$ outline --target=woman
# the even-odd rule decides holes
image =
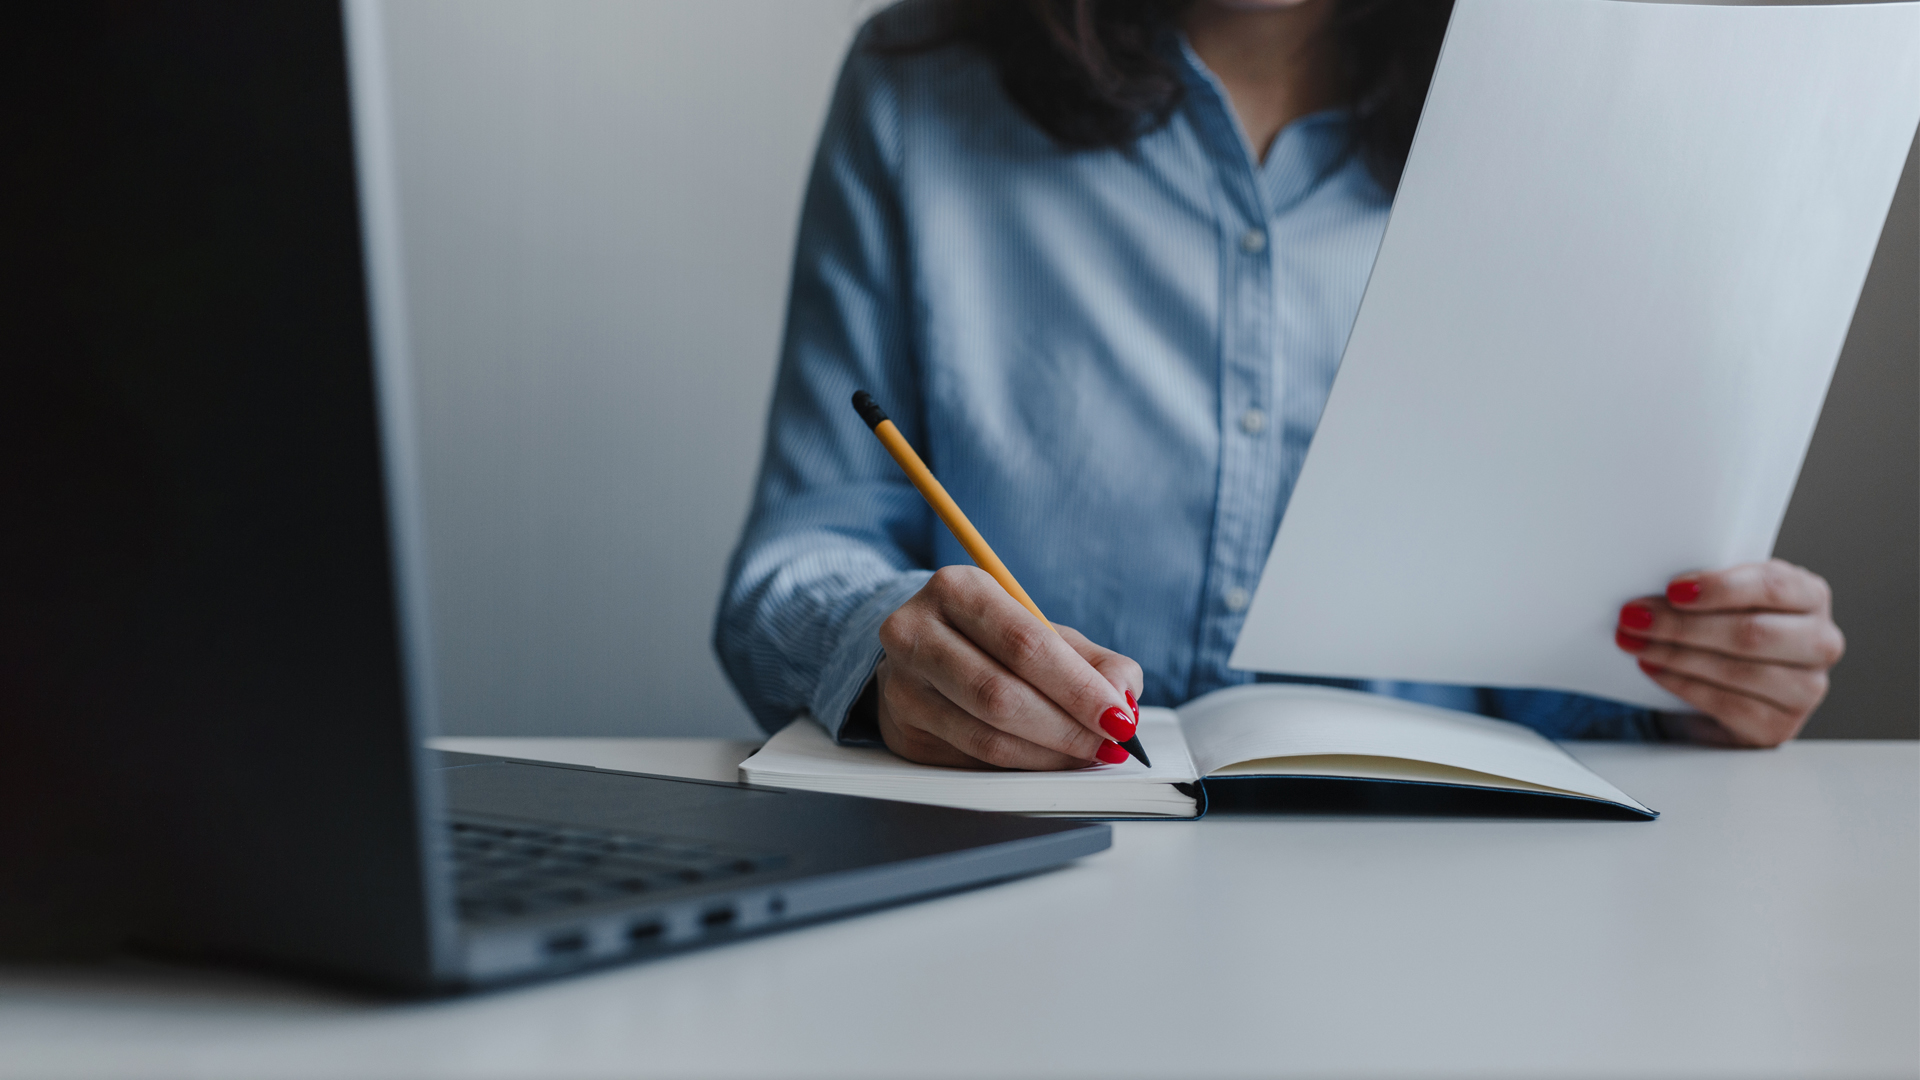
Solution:
[[[715,644],[737,688],[770,731],[808,710],[844,742],[880,741],[904,757],[933,764],[1058,769],[1121,759],[1141,704],[1173,704],[1252,677],[1225,664],[1339,363],[1434,65],[1449,6],[1432,0],[1030,0],[903,4],[876,17],[853,47],[830,110],[803,210],[784,347],[756,498],[722,598]],[[1684,576],[1621,611],[1617,645],[1698,713],[1661,715],[1571,694],[1380,683],[1348,684],[1514,720],[1556,737],[1679,737],[1733,745],[1774,745],[1792,736],[1818,703],[1843,645],[1820,577],[1775,561]],[[847,405],[855,388],[872,390],[1048,615],[1064,624],[1056,637],[968,561]]]

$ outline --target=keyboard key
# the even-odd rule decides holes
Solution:
[[[784,857],[723,851],[705,843],[678,838],[645,836],[587,830],[508,826],[465,820],[449,823],[449,850],[455,860],[458,907],[463,918],[475,921],[508,918],[585,904],[621,900],[652,891],[677,888],[759,872],[783,865]]]

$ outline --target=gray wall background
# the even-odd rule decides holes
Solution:
[[[402,237],[419,401],[435,654],[448,734],[748,735],[755,731],[706,644],[725,560],[744,516],[771,380],[801,186],[839,58],[872,0],[389,0],[386,11],[401,194]],[[1778,549],[1831,579],[1852,649],[1808,735],[1851,737],[1920,735],[1919,506],[1920,202],[1910,159]]]

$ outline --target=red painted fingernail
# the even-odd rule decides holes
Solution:
[[[1621,610],[1619,618],[1620,625],[1628,629],[1641,630],[1651,629],[1654,621],[1654,612],[1650,608],[1638,603],[1627,603]]]
[[[1629,652],[1639,652],[1645,650],[1650,643],[1645,639],[1633,637],[1623,632],[1617,631],[1615,640],[1618,647]]]
[[[1120,764],[1129,759],[1130,755],[1126,750],[1113,742],[1103,742],[1096,752],[1096,756],[1101,762],[1109,764]]]
[[[1691,603],[1697,601],[1701,594],[1701,587],[1698,581],[1692,580],[1677,580],[1670,583],[1666,590],[1666,595],[1670,602],[1681,604]]]
[[[1139,707],[1132,691],[1129,689],[1124,692],[1128,705],[1132,712],[1134,720],[1137,726],[1139,715]]]
[[[1128,717],[1127,713],[1119,707],[1115,706],[1107,709],[1099,718],[1099,725],[1115,742],[1123,742],[1133,737],[1137,726],[1136,722]]]
[[[1638,665],[1643,672],[1650,674],[1657,674],[1663,672],[1664,669],[1643,659],[1638,661]]]

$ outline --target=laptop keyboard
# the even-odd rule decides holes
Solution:
[[[725,851],[696,840],[587,829],[513,825],[465,819],[450,821],[451,848],[456,868],[456,894],[461,917],[468,921],[502,920],[601,902],[638,899],[650,893],[709,882],[728,881],[774,868],[785,862],[782,857]]]

